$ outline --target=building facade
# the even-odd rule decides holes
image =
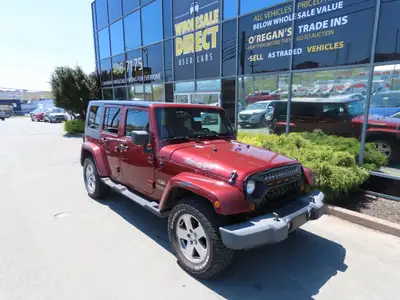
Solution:
[[[220,105],[226,109],[231,119],[240,130],[268,131],[263,120],[270,113],[272,122],[280,123],[282,131],[311,131],[317,128],[329,133],[348,135],[350,131],[362,141],[359,158],[363,165],[365,142],[373,141],[391,159],[388,167],[373,172],[370,190],[400,198],[400,190],[389,187],[399,184],[400,172],[400,20],[397,16],[400,9],[400,0],[296,0],[290,1],[270,0],[97,0],[92,4],[96,67],[101,80],[103,99],[124,99]],[[285,104],[282,109],[275,108],[263,114],[247,113],[257,108],[263,110],[263,101],[279,99]],[[348,118],[354,113],[353,120]]]

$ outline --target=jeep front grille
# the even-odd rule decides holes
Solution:
[[[247,196],[248,200],[254,202],[257,208],[263,210],[263,208],[268,208],[276,206],[283,202],[285,202],[299,194],[301,190],[302,182],[304,179],[302,175],[302,169],[300,165],[291,165],[289,166],[277,168],[250,176],[249,180],[254,180],[256,183],[256,188],[253,194]]]

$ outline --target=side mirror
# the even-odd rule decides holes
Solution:
[[[132,143],[135,145],[141,145],[144,147],[146,147],[149,143],[149,133],[146,131],[132,131],[131,134]]]

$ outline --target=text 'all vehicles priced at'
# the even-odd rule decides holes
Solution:
[[[304,167],[297,161],[267,150],[238,142],[226,112],[217,106],[159,103],[150,103],[135,101],[91,101],[88,109],[84,140],[81,151],[81,163],[83,167],[83,178],[89,196],[96,198],[106,197],[108,190],[113,189],[158,216],[168,219],[168,232],[170,243],[181,267],[192,275],[201,278],[209,278],[218,274],[232,262],[235,250],[250,249],[261,245],[278,243],[286,239],[289,234],[307,222],[321,217],[323,213],[324,194],[313,188],[314,180],[312,171]]]
[[[375,1],[371,0],[360,2],[352,0],[334,1],[318,0],[314,1],[297,1],[294,12],[291,3],[286,4],[241,18],[239,22],[240,46],[241,58],[239,68],[239,74],[247,74],[281,70],[284,71],[288,70],[290,56],[293,55],[293,69],[299,69],[334,66],[369,62],[369,54],[372,37],[372,31],[375,9]],[[291,27],[294,21],[294,33]],[[363,32],[361,37],[358,32]]]

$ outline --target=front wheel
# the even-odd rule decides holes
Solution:
[[[199,198],[187,198],[174,207],[169,217],[168,224],[168,232],[169,238],[172,248],[178,259],[178,264],[191,275],[200,279],[208,279],[218,274],[231,264],[234,255],[234,251],[225,247],[221,239],[219,231],[219,227],[223,225],[221,220],[207,200]]]
[[[99,175],[98,174],[97,168],[92,158],[90,157],[85,159],[83,169],[83,174],[85,186],[88,194],[91,198],[95,199],[99,199],[103,198],[107,195],[109,191],[109,187],[102,182]]]

